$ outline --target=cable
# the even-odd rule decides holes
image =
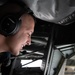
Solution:
[[[38,51],[37,49],[36,51],[32,51],[31,53],[25,55],[25,56],[29,56],[33,54],[35,54],[33,53]],[[24,55],[20,55],[18,56],[17,57],[18,58],[22,56]],[[11,57],[10,59],[14,59],[16,57]],[[45,55],[41,55],[39,56],[43,56]]]

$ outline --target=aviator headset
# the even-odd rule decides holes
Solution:
[[[15,0],[16,1],[12,0],[11,3],[10,0],[9,1],[9,2],[7,2],[0,6],[0,34],[4,35],[5,36],[13,35],[17,33],[20,27],[21,23],[21,22],[20,18],[22,14],[27,13],[32,13],[32,11],[22,2],[18,1],[18,2]]]

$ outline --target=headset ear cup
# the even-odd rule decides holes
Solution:
[[[0,34],[5,35],[3,36],[7,36],[14,35],[16,32],[17,34],[17,32],[19,29],[21,24],[21,20],[20,20],[16,18],[12,15],[8,16],[5,16],[7,17],[3,18],[0,24]]]
[[[21,20],[18,19],[22,16],[22,14],[27,13],[29,14],[29,13],[32,13],[32,11],[26,5],[24,2],[22,2],[21,0],[5,0],[6,1],[5,4],[3,3],[3,5],[1,6],[1,9],[3,9],[3,11],[1,10],[3,12],[3,15],[0,17],[0,34],[4,35],[6,38],[7,36],[13,35],[17,33],[19,29],[21,24]],[[14,6],[12,8],[10,7],[11,4],[13,4],[13,5],[16,4],[17,8],[18,11],[16,11]],[[11,9],[9,10],[9,8],[11,8]],[[4,7],[5,9],[2,8]],[[20,9],[18,10],[18,8]],[[12,10],[13,8],[14,10]],[[4,12],[5,10],[6,12]],[[3,2],[4,0],[3,1],[1,0]],[[8,4],[10,4],[8,5]],[[5,7],[7,7],[5,8]],[[6,8],[8,8],[6,9]],[[18,5],[18,6],[17,5]],[[9,8],[8,7],[9,7]],[[8,10],[7,9],[8,9]],[[11,12],[10,11],[11,11]]]
[[[16,34],[19,30],[21,25],[21,20],[18,20],[16,24],[16,25],[15,29],[11,32],[11,36],[12,35]]]

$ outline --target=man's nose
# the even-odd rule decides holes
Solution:
[[[27,43],[27,45],[31,45],[31,38],[28,38]]]

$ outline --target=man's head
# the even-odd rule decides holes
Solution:
[[[35,23],[33,17],[29,14],[24,14],[20,17],[21,21],[21,25],[19,30],[16,34],[12,36],[8,36],[6,37],[2,35],[0,35],[0,52],[10,52],[15,55],[18,55],[23,46],[30,45],[31,43],[31,36],[34,31],[34,27]]]

